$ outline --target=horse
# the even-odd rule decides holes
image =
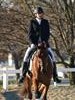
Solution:
[[[47,91],[48,91],[52,76],[53,65],[52,62],[51,57],[49,56],[47,48],[46,43],[39,43],[37,49],[33,55],[32,59],[31,70],[30,69],[31,73],[29,74],[27,73],[25,78],[24,81],[23,85],[24,85],[23,89],[21,93],[22,96],[26,96],[24,95],[28,94],[28,98],[30,98],[27,100],[35,100],[40,98],[42,100],[47,100]]]

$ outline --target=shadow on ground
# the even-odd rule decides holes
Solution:
[[[20,100],[19,96],[18,96],[16,91],[12,91],[3,93],[2,94],[5,100]]]

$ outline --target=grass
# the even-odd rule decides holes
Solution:
[[[14,80],[8,82],[9,86],[8,84],[8,90],[16,89],[17,82]],[[3,88],[3,83],[4,82],[0,81],[0,93]]]
[[[0,85],[0,93],[2,89],[2,85]]]
[[[2,89],[2,81],[0,81],[0,92]]]

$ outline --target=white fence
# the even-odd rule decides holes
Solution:
[[[20,75],[22,71],[21,70],[17,70],[13,69],[12,70],[7,68],[9,67],[7,66],[6,66],[1,69],[0,70],[0,75],[3,76],[3,88],[6,92],[8,89],[8,85],[9,77],[8,79],[9,75],[13,74],[11,75],[17,74],[15,73],[20,73]],[[15,75],[15,76],[16,76],[17,75]]]
[[[3,88],[4,90],[8,90],[8,80],[9,82],[8,76],[9,74],[13,74],[20,73],[21,75],[21,70],[10,70],[6,67],[2,67],[4,68],[0,70],[0,74],[3,75]],[[67,72],[75,72],[75,68],[58,68],[57,71],[60,72],[66,73]]]

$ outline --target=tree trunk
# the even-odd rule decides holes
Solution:
[[[15,65],[15,69],[18,70],[20,69],[19,60],[19,55],[17,53],[13,52],[14,61]],[[17,82],[20,76],[20,74],[18,73],[16,73],[16,78]]]
[[[75,85],[75,72],[70,72],[69,75],[70,84],[73,85]],[[70,59],[70,68],[75,68],[74,59],[74,54]]]
[[[17,60],[13,61],[15,62],[15,69],[18,70],[20,69],[19,64],[18,65],[19,61]],[[16,79],[18,80],[20,76],[20,74],[18,73],[16,73]]]
[[[70,73],[69,74],[70,85],[75,85],[75,72],[72,72]]]

